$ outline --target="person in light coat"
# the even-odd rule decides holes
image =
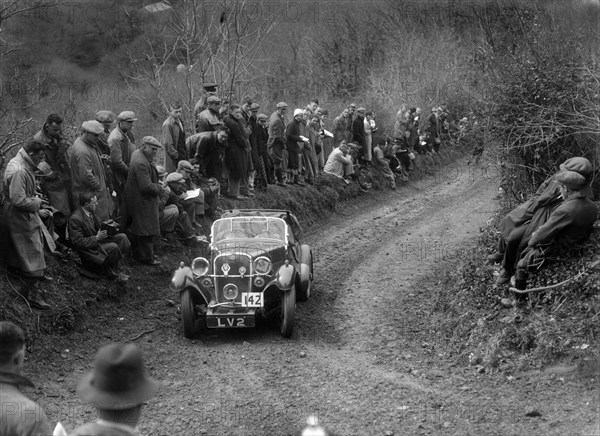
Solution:
[[[44,254],[45,241],[52,240],[41,219],[50,217],[51,212],[44,207],[44,202],[36,191],[35,173],[38,164],[43,160],[45,148],[43,143],[32,141],[20,149],[15,157],[9,161],[3,179],[3,191],[4,203],[3,208],[6,230],[2,232],[2,236],[7,239],[3,249],[8,266],[13,268],[22,274],[26,282],[26,286],[20,290],[20,294],[27,299],[32,307],[47,310],[51,307],[37,295],[39,281],[44,280],[46,265]]]
[[[72,191],[73,205],[75,209],[79,208],[79,194],[83,192],[93,192],[98,198],[97,217],[101,222],[109,219],[114,211],[114,205],[111,199],[108,187],[103,162],[102,164],[101,153],[96,145],[99,135],[104,132],[104,128],[102,124],[95,120],[85,121],[82,125],[82,134],[74,143],[72,148],[70,165],[71,169]]]

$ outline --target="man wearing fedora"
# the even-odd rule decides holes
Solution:
[[[25,339],[22,329],[11,322],[4,321],[0,323],[0,435],[20,436],[21,435],[44,436],[52,434],[52,430],[42,408],[23,394],[19,388],[24,387],[33,387],[32,382],[20,374],[25,356]]]
[[[578,172],[565,170],[557,174],[555,179],[559,186],[561,195],[564,200],[551,213],[547,221],[536,229],[532,234],[517,264],[517,269],[513,285],[518,289],[525,289],[527,278],[527,270],[541,267],[543,261],[551,256],[558,255],[567,251],[576,244],[586,240],[592,232],[594,223],[599,215],[596,205],[585,195],[584,190],[588,184],[587,179]]]
[[[95,422],[85,424],[75,429],[71,434],[77,436],[117,436],[140,435],[136,428],[141,416],[142,405],[155,394],[158,388],[158,382],[145,375],[144,364],[141,353],[134,344],[113,343],[100,348],[96,356],[93,370],[84,376],[78,385],[77,393],[86,403],[94,405],[99,419]]]

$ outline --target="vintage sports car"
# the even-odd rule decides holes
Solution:
[[[195,337],[199,330],[205,328],[235,328],[254,327],[258,317],[266,318],[278,316],[281,334],[287,338],[293,334],[296,300],[304,301],[309,298],[313,279],[313,260],[311,248],[300,242],[302,230],[295,216],[287,210],[271,210],[253,209],[228,211],[212,224],[210,239],[210,255],[206,257],[196,257],[188,267],[182,262],[172,277],[170,288],[180,294],[184,335],[189,338]]]

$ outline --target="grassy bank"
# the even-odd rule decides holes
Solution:
[[[560,362],[573,368],[586,368],[598,374],[598,340],[600,336],[600,279],[597,248],[600,244],[600,228],[596,226],[590,240],[583,246],[563,254],[559,260],[546,265],[539,271],[530,273],[527,288],[549,287],[549,289],[532,292],[524,299],[516,300],[506,285],[500,286],[493,284],[501,267],[487,263],[487,255],[495,251],[497,240],[496,224],[510,209],[507,204],[481,232],[473,246],[464,248],[462,254],[441,267],[438,275],[447,286],[436,288],[431,308],[432,323],[450,352],[462,363],[474,366],[480,371],[518,371],[542,368],[548,364]],[[556,287],[551,286],[568,280],[566,284]]]

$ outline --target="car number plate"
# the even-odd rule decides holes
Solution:
[[[206,321],[208,328],[234,328],[255,327],[255,321],[254,316],[242,315],[238,316],[230,315],[220,315],[216,316],[207,316]]]
[[[247,292],[241,294],[241,302],[243,307],[263,307],[263,294],[256,292]]]

